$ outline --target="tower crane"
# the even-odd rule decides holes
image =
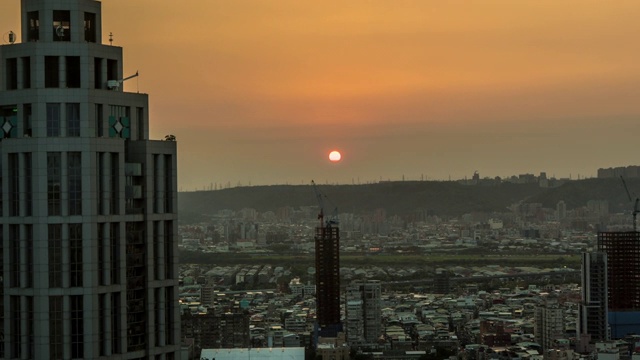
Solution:
[[[637,214],[640,213],[640,198],[636,197],[634,207],[632,214],[633,218],[633,229],[635,233],[637,230]],[[633,202],[631,195],[629,191],[626,183],[622,175],[620,177],[623,184],[629,200],[631,202]]]
[[[321,226],[331,227],[331,225],[338,225],[339,223],[337,212],[337,207],[334,206],[333,212],[328,219],[325,220],[324,207],[324,199],[328,199],[325,195],[320,192],[315,182],[312,179],[311,183],[320,209],[319,210],[318,218]]]

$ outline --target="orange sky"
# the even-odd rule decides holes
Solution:
[[[127,82],[126,90],[150,93],[152,138],[175,134],[179,145],[179,186],[184,190],[202,189],[213,184],[308,184],[313,178],[319,183],[345,183],[422,178],[439,179],[470,177],[476,169],[482,177],[544,172],[559,177],[595,176],[597,168],[639,164],[636,148],[640,109],[640,1],[578,1],[536,0],[394,1],[205,0],[111,0],[103,2],[103,34],[114,33],[114,44],[125,48],[125,74],[140,70],[140,78]],[[0,0],[0,32],[19,31],[19,0]],[[343,162],[331,164],[326,156],[332,148],[343,151]]]

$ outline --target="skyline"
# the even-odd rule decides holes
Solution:
[[[125,90],[150,94],[151,139],[162,139],[167,133],[177,136],[179,188],[185,191],[206,188],[212,184],[251,185],[289,184],[370,182],[379,180],[458,179],[479,172],[482,177],[544,172],[553,177],[595,177],[597,168],[636,165],[633,131],[637,129],[640,68],[637,64],[640,48],[637,44],[639,4],[628,0],[613,3],[536,1],[514,2],[356,1],[309,4],[292,1],[264,2],[251,0],[232,2],[186,0],[179,6],[161,6],[149,0],[103,2],[103,44],[108,44],[109,32],[113,32],[114,45],[124,47],[125,77],[138,71],[141,77],[125,82]],[[15,31],[20,39],[20,1],[4,1],[0,15],[0,33]],[[334,149],[343,153],[341,162],[331,163],[327,156]]]

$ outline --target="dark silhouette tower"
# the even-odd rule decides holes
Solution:
[[[339,252],[339,230],[337,218],[334,216],[325,221],[323,210],[323,205],[322,196],[313,185],[320,205],[320,211],[318,218],[320,222],[315,231],[316,287],[316,308],[317,324],[319,327],[319,335],[325,337],[336,337],[338,332],[341,331],[340,314],[340,270],[339,265],[340,261]]]
[[[640,332],[640,233],[635,231],[626,232],[602,232],[598,234],[598,250],[607,254],[608,308],[608,316],[611,329],[611,338],[615,339],[623,337],[627,334]]]
[[[316,267],[317,319],[319,326],[323,329],[331,327],[340,323],[340,288],[339,265],[339,227],[328,224],[316,227],[315,245],[316,253]]]

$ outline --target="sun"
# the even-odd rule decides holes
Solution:
[[[340,161],[342,157],[340,152],[335,150],[333,151],[331,151],[329,155],[329,160],[332,162],[338,162]]]

